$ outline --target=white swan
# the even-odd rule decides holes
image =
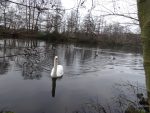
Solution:
[[[54,78],[62,77],[63,75],[63,66],[62,65],[58,65],[58,56],[55,56],[54,61],[54,67],[52,69],[51,73],[51,77]]]

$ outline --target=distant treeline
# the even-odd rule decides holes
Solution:
[[[121,32],[115,31],[111,31],[103,32],[99,34],[93,33],[94,32],[89,33],[81,31],[77,32],[64,32],[60,33],[58,32],[54,32],[50,33],[50,32],[33,31],[19,30],[15,30],[15,32],[10,29],[5,29],[0,28],[0,32],[1,36],[9,38],[28,38],[33,39],[48,40],[54,42],[58,42],[62,43],[67,42],[87,43],[96,44],[106,45],[113,46],[141,46],[141,41],[140,34],[128,33]]]

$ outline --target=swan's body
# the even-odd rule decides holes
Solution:
[[[58,65],[58,58],[59,57],[55,56],[54,61],[54,67],[52,69],[51,73],[51,77],[54,78],[62,77],[63,75],[63,66],[62,65]]]
[[[61,65],[57,65],[57,69],[56,74],[53,66],[51,73],[51,77],[55,78],[60,77],[63,75],[63,66]]]

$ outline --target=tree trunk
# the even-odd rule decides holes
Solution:
[[[148,98],[149,104],[150,102],[150,7],[149,9],[150,5],[150,0],[137,0],[138,10],[139,22],[140,20],[141,33],[143,46],[143,50],[144,64],[145,71],[146,77],[146,84],[147,88]]]
[[[38,20],[40,15],[40,11],[39,11],[36,19],[35,28],[34,28],[37,32],[38,30]]]
[[[33,15],[32,20],[33,18],[32,23],[32,29],[33,31],[35,27],[34,26],[35,13],[36,0],[34,0],[34,4],[33,11]]]
[[[30,28],[31,22],[30,24],[31,20],[31,5],[30,0],[29,1],[29,24],[28,22],[29,26],[29,31],[31,30],[31,26]]]
[[[6,30],[6,2],[5,0],[4,11],[4,26]]]
[[[4,8],[4,26],[6,30],[6,13]]]

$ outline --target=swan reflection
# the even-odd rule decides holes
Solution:
[[[55,94],[56,90],[56,82],[57,80],[61,80],[62,78],[63,77],[59,78],[52,78],[52,88],[51,93],[52,97],[55,97],[56,92]]]
[[[56,83],[57,78],[52,78],[52,97],[55,97]]]

